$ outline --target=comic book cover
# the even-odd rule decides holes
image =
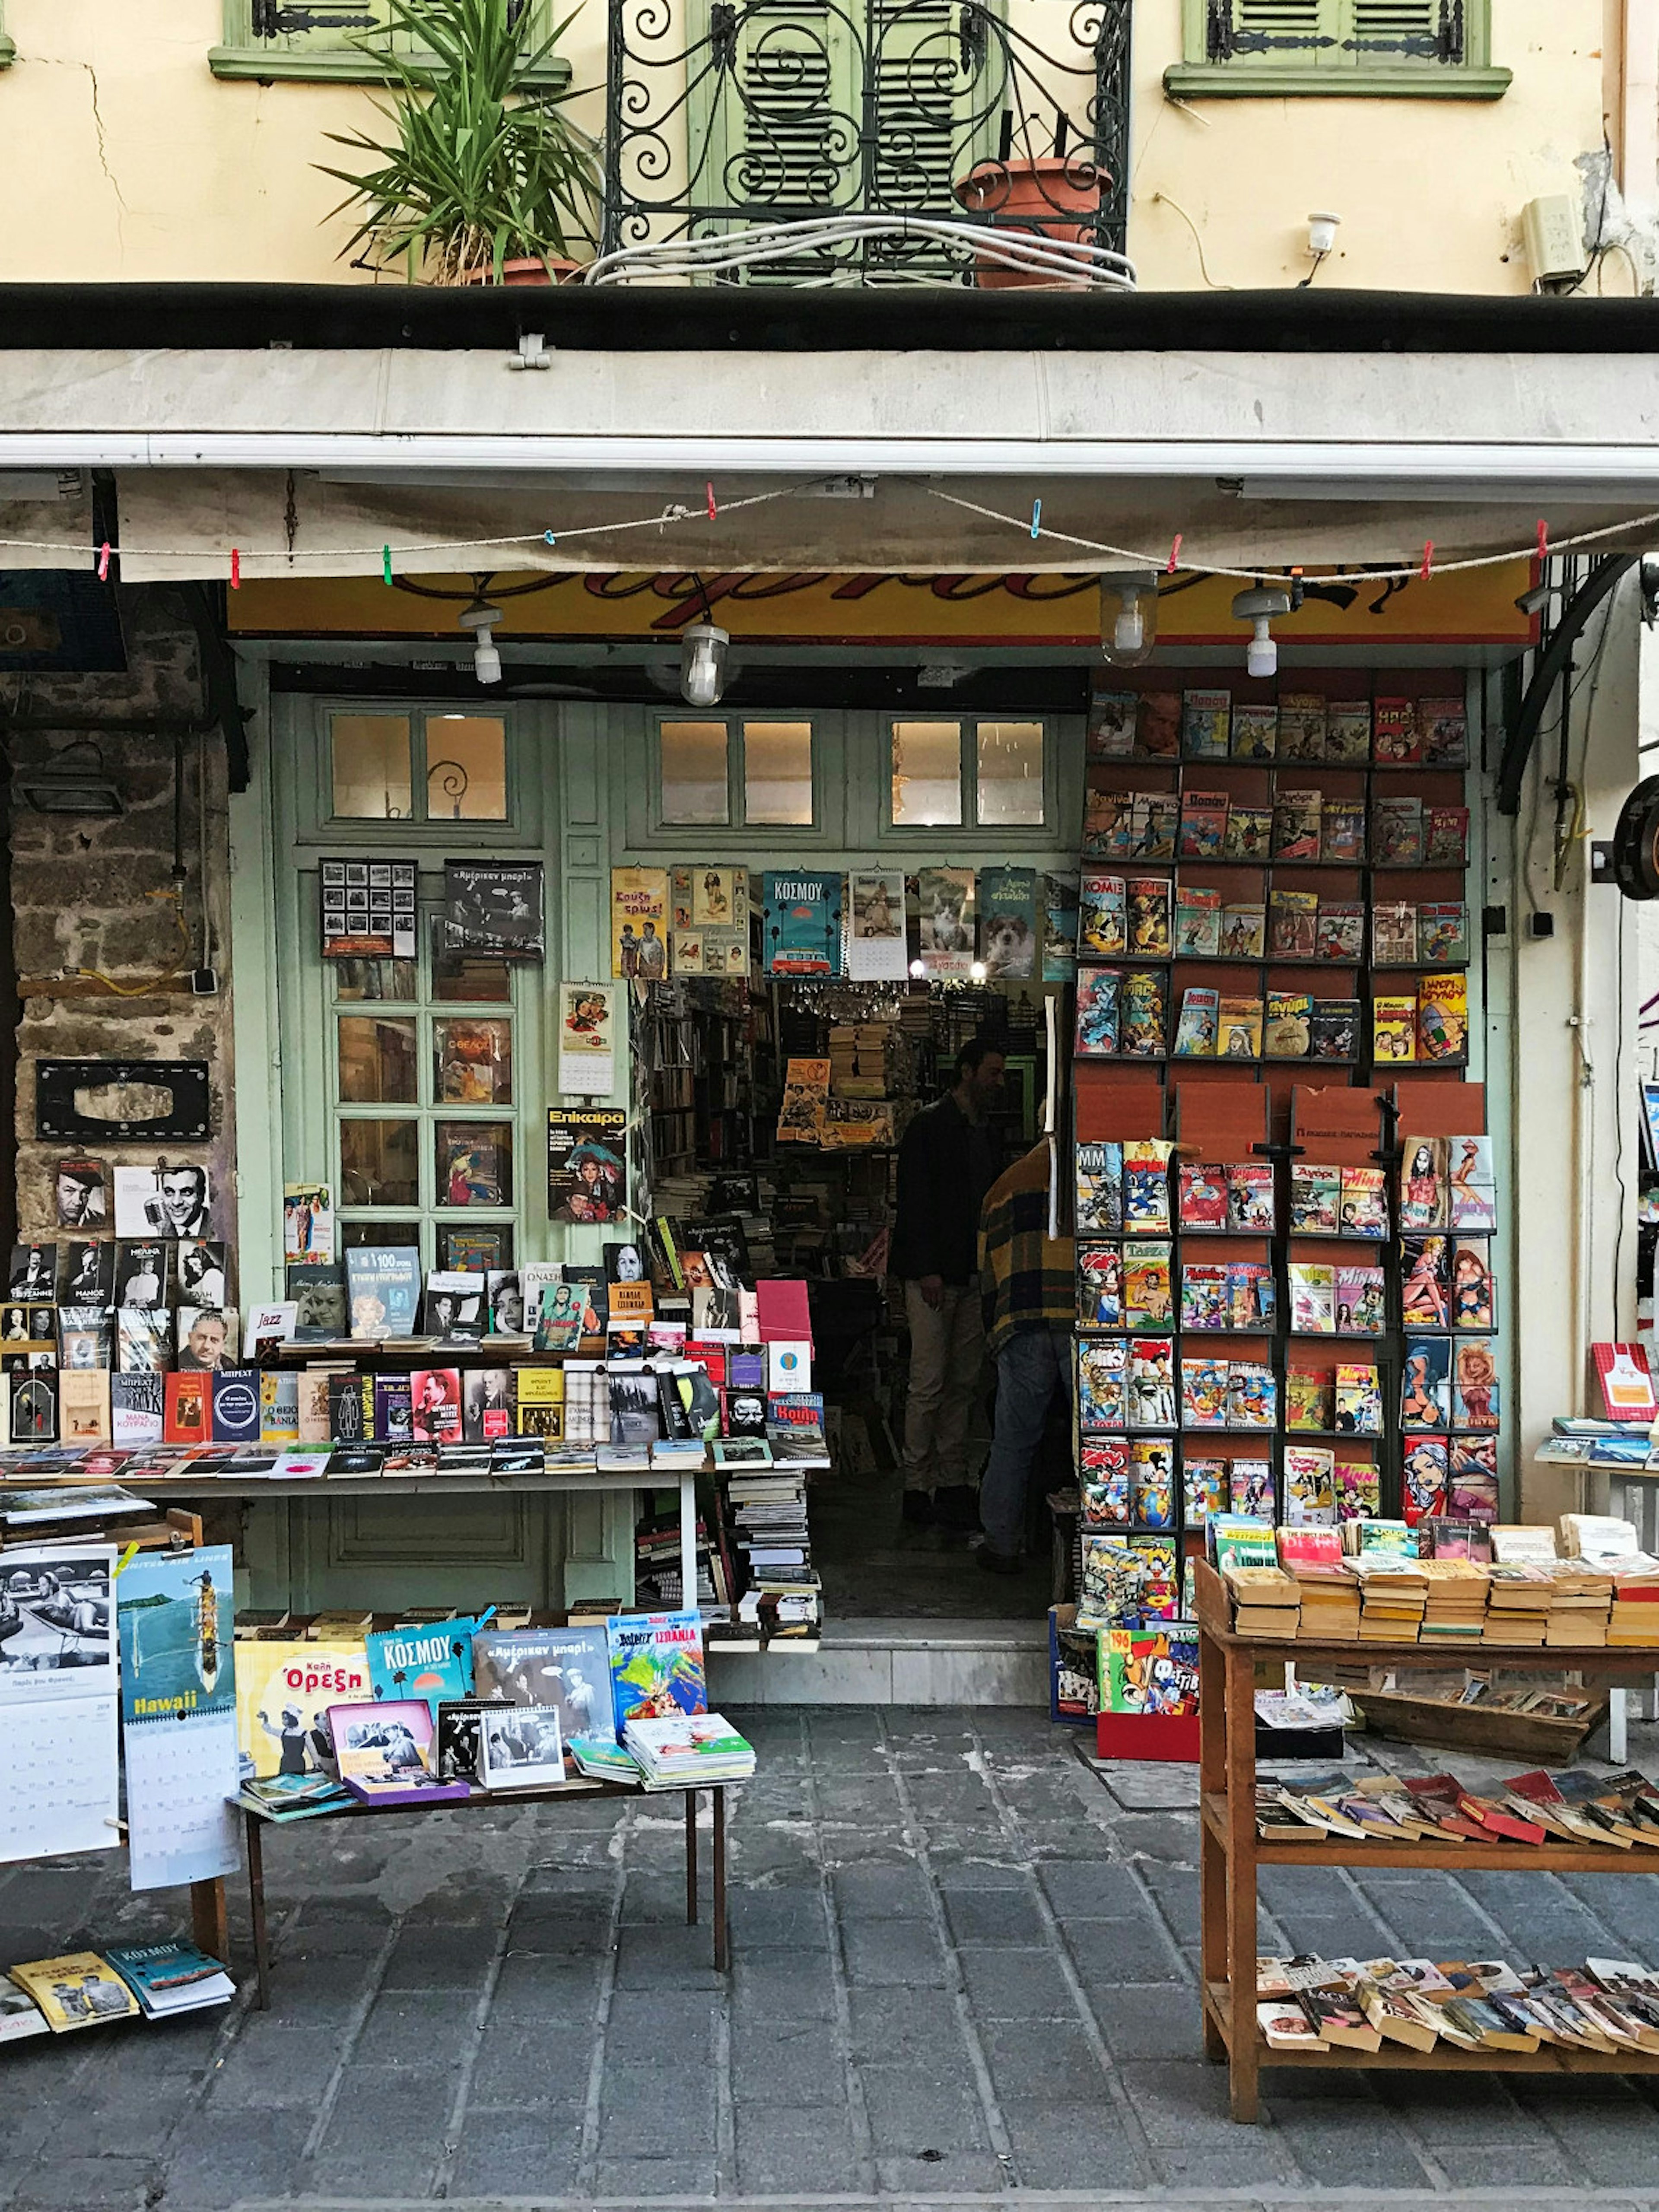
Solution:
[[[1182,992],[1173,1048],[1175,1057],[1214,1057],[1220,994],[1213,989],[1194,987]]]
[[[1176,1507],[1174,1484],[1175,1449],[1170,1439],[1139,1437],[1131,1444],[1131,1498],[1134,1524],[1145,1529],[1164,1529],[1174,1527]]]
[[[1183,1428],[1224,1428],[1226,1425],[1229,1364],[1225,1358],[1183,1357],[1181,1363],[1182,1387],[1182,1421]]]
[[[1182,700],[1182,750],[1188,760],[1224,760],[1229,757],[1231,696],[1229,690],[1218,689],[1188,689]]]
[[[1121,1147],[1124,1182],[1124,1225],[1130,1232],[1153,1235],[1169,1235],[1170,1227],[1169,1165],[1174,1146],[1164,1139],[1142,1139],[1127,1142]]]
[[[1357,1060],[1362,1007],[1358,999],[1346,998],[1316,998],[1312,1003],[1309,1024],[1310,1057],[1334,1063]]]
[[[1422,698],[1416,703],[1421,741],[1424,764],[1433,767],[1464,767],[1468,761],[1468,720],[1466,706],[1462,698]]]
[[[1365,809],[1362,799],[1326,797],[1322,802],[1321,858],[1328,863],[1360,864],[1365,857]]]
[[[1182,1265],[1180,1326],[1187,1331],[1220,1331],[1231,1326],[1228,1307],[1228,1267],[1223,1263],[1186,1262]]]
[[[1274,888],[1268,899],[1268,948],[1270,957],[1280,960],[1311,960],[1316,956],[1319,898],[1316,891]]]
[[[1042,933],[1042,981],[1069,981],[1075,975],[1079,894],[1077,876],[1043,870],[1038,877],[1039,920]]]
[[[1468,1052],[1468,980],[1462,972],[1447,972],[1419,976],[1417,999],[1418,1057],[1426,1062],[1464,1060]]]
[[[1286,1525],[1331,1525],[1336,1519],[1334,1450],[1322,1446],[1286,1445],[1284,1455],[1285,1522]]]
[[[1381,1483],[1379,1468],[1371,1460],[1339,1456],[1334,1464],[1334,1479],[1337,1515],[1340,1522],[1376,1519],[1381,1512]]]
[[[1417,957],[1426,965],[1456,966],[1469,959],[1468,907],[1461,902],[1433,902],[1422,903],[1416,909]]]
[[[1315,1370],[1291,1366],[1285,1376],[1285,1426],[1288,1431],[1329,1431],[1334,1427],[1334,1382],[1328,1376]]]
[[[1423,809],[1419,798],[1387,793],[1376,800],[1373,818],[1372,859],[1376,865],[1385,866],[1416,866],[1423,861]]]
[[[1138,749],[1142,757],[1173,760],[1179,757],[1181,749],[1182,696],[1177,690],[1142,693],[1138,720]]]
[[[1319,901],[1316,933],[1316,956],[1320,961],[1337,964],[1358,963],[1363,959],[1364,908],[1360,902]]]
[[[1336,1366],[1334,1383],[1335,1429],[1342,1434],[1370,1437],[1382,1434],[1382,1405],[1378,1370],[1371,1364],[1344,1363]]]
[[[1222,857],[1226,861],[1260,863],[1267,860],[1272,846],[1273,811],[1271,805],[1239,801],[1231,804]]]
[[[1261,1056],[1263,1002],[1261,997],[1223,995],[1219,1005],[1217,1057],[1233,1060],[1253,1060]]]
[[[1270,1460],[1263,1458],[1233,1456],[1229,1464],[1229,1510],[1232,1514],[1273,1522],[1277,1516],[1277,1500]]]
[[[1120,1429],[1126,1425],[1127,1346],[1124,1338],[1079,1338],[1075,1346],[1078,1416],[1080,1429]]]
[[[1228,1464],[1224,1458],[1202,1456],[1182,1453],[1183,1523],[1188,1529],[1203,1526],[1208,1520],[1228,1510]]]
[[[1236,1430],[1273,1429],[1277,1418],[1277,1382],[1272,1367],[1262,1363],[1236,1360],[1230,1364],[1228,1387],[1228,1428]]]
[[[1145,860],[1163,861],[1175,859],[1179,817],[1179,798],[1175,793],[1140,791],[1134,794],[1132,806],[1129,857]]]
[[[1177,856],[1183,860],[1219,860],[1224,849],[1230,796],[1224,792],[1188,790],[1182,795],[1177,841]]]
[[[1132,1341],[1129,1352],[1129,1425],[1138,1428],[1174,1428],[1177,1419],[1175,1347],[1170,1338],[1144,1337]]]
[[[1088,760],[1127,759],[1136,753],[1139,696],[1133,692],[1094,690],[1090,699],[1085,738],[1085,751]]]
[[[1317,861],[1321,856],[1322,795],[1317,789],[1279,790],[1274,799],[1271,857],[1277,861]]]
[[[1327,708],[1325,758],[1329,763],[1352,765],[1365,764],[1371,757],[1372,717],[1370,702],[1363,700],[1329,701]]]
[[[1254,1161],[1232,1164],[1228,1173],[1228,1227],[1235,1232],[1270,1236],[1275,1233],[1277,1217],[1274,1170],[1269,1161]]]
[[[1127,933],[1125,879],[1120,875],[1086,869],[1079,878],[1077,948],[1080,959],[1120,958],[1127,950]]]
[[[1378,994],[1373,998],[1372,1055],[1376,1063],[1396,1065],[1412,1061],[1416,1058],[1417,1000],[1414,995]]]
[[[1085,789],[1082,851],[1084,857],[1109,860],[1126,860],[1131,855],[1134,793],[1124,786],[1096,783],[1091,781]]]
[[[1109,1629],[1099,1641],[1099,1703],[1102,1710],[1117,1713],[1180,1717],[1195,1714],[1199,1709],[1197,1632],[1173,1621],[1167,1628]]]
[[[1338,1333],[1347,1335],[1378,1335],[1386,1328],[1385,1279],[1383,1269],[1376,1267],[1338,1267],[1335,1274],[1336,1322]]]
[[[1452,1325],[1458,1329],[1489,1331],[1496,1327],[1494,1278],[1490,1267],[1487,1245],[1483,1239],[1472,1242],[1459,1239],[1453,1244],[1450,1295]]]
[[[1240,702],[1232,708],[1231,736],[1231,757],[1237,760],[1272,762],[1278,751],[1279,708],[1272,703]]]
[[[1431,805],[1425,811],[1425,860],[1430,866],[1466,866],[1468,857],[1469,813],[1467,807]]]
[[[1431,1437],[1415,1436],[1407,1437],[1403,1446],[1402,1512],[1408,1523],[1413,1526],[1420,1520],[1440,1516],[1445,1512],[1449,1477],[1449,1454],[1446,1441]]]
[[[1276,1310],[1275,1284],[1272,1268],[1261,1261],[1231,1261],[1227,1266],[1227,1325],[1235,1331],[1269,1328],[1273,1325]]]
[[[1409,902],[1381,901],[1373,906],[1371,921],[1373,964],[1382,969],[1415,966],[1419,957],[1419,930],[1418,908]]]
[[[1449,1227],[1448,1180],[1448,1152],[1445,1139],[1407,1136],[1402,1139],[1403,1149],[1400,1171],[1400,1225],[1402,1232]]]
[[[1271,1059],[1298,1059],[1308,1057],[1311,1042],[1311,1024],[1314,1001],[1309,994],[1271,990],[1267,994],[1263,1031],[1263,1056]]]
[[[1078,1243],[1077,1249],[1078,1314],[1080,1327],[1121,1328],[1124,1317],[1122,1253],[1115,1243]]]
[[[1172,1246],[1164,1242],[1128,1242],[1123,1246],[1122,1293],[1125,1325],[1131,1329],[1168,1328],[1172,1323],[1170,1261]]]
[[[707,1711],[707,1704],[701,1617],[694,1609],[675,1612],[610,1616],[606,1621],[614,1723],[618,1736],[628,1720]]]
[[[1320,1263],[1291,1262],[1287,1268],[1291,1334],[1298,1335],[1331,1334],[1335,1331],[1335,1268]]]
[[[1221,894],[1216,890],[1183,884],[1176,887],[1174,912],[1174,941],[1176,957],[1218,957],[1221,949]]]
[[[1278,758],[1282,761],[1319,763],[1326,757],[1327,705],[1323,695],[1302,692],[1281,693],[1278,707]]]
[[[1401,1428],[1410,1431],[1446,1431],[1450,1407],[1450,1341],[1444,1337],[1412,1336],[1405,1338],[1401,1387]]]
[[[1455,1437],[1450,1441],[1446,1510],[1448,1516],[1491,1524],[1498,1519],[1498,1486],[1495,1438],[1489,1436]]]
[[[1452,1426],[1462,1429],[1496,1431],[1499,1425],[1499,1378],[1492,1343],[1488,1338],[1460,1338],[1452,1347]]]
[[[1179,1164],[1177,1173],[1177,1205],[1179,1225],[1182,1231],[1224,1231],[1227,1219],[1228,1171],[1224,1165],[1182,1162]]]
[[[1075,1225],[1078,1235],[1120,1234],[1123,1226],[1123,1173],[1122,1148],[1118,1143],[1080,1142],[1075,1146]]]
[[[1374,733],[1373,758],[1381,765],[1400,765],[1413,763],[1422,759],[1422,744],[1419,731],[1417,703],[1409,698],[1379,698],[1375,702],[1373,719]]]
[[[1386,1238],[1389,1229],[1385,1171],[1378,1166],[1343,1166],[1340,1171],[1340,1217],[1342,1235],[1381,1239]]]
[[[1078,1449],[1083,1526],[1091,1528],[1128,1526],[1132,1515],[1129,1446],[1127,1442],[1097,1438],[1082,1440]]]
[[[1127,879],[1127,937],[1130,957],[1146,959],[1168,957],[1171,950],[1171,889],[1169,878],[1163,877],[1133,877]]]
[[[1336,1234],[1339,1231],[1340,1170],[1299,1159],[1291,1163],[1290,1198],[1290,1231],[1292,1235]]]
[[[1261,901],[1229,902],[1221,908],[1219,933],[1221,957],[1230,960],[1249,962],[1265,957],[1266,937],[1266,907]]]
[[[1449,1327],[1449,1289],[1450,1241],[1445,1233],[1411,1231],[1401,1238],[1401,1319],[1404,1328],[1442,1330]]]
[[[1121,994],[1123,977],[1114,969],[1079,967],[1077,972],[1074,1051],[1081,1058],[1115,1057],[1119,1052],[1121,1030]]]

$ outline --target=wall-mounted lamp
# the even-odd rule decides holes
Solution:
[[[501,661],[493,638],[493,629],[503,619],[502,610],[480,597],[474,599],[458,617],[459,626],[473,633],[474,643],[473,669],[476,680],[483,686],[501,681]]]
[[[13,766],[10,787],[15,802],[45,814],[118,817],[125,813],[125,802],[118,787],[105,771],[101,751],[90,739],[70,746],[42,763]],[[94,757],[94,763],[76,765],[67,762],[66,754],[84,750]]]
[[[1100,578],[1100,629],[1103,658],[1113,666],[1133,666],[1149,661],[1158,636],[1158,580],[1156,571],[1146,569],[1103,573]]]
[[[691,706],[707,708],[719,704],[725,690],[729,633],[708,622],[690,624],[683,635],[680,686],[682,697]]]
[[[1277,673],[1279,648],[1270,632],[1270,620],[1291,612],[1291,597],[1285,589],[1258,586],[1238,592],[1231,603],[1233,619],[1252,623],[1253,635],[1247,650],[1246,669],[1250,677],[1267,678]]]

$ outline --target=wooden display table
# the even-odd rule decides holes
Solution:
[[[355,1801],[299,1820],[275,1820],[243,1803],[257,1984],[256,2007],[269,2009],[270,1951],[264,1893],[264,1842],[266,1832],[339,1820],[380,1819],[491,1808],[506,1811],[526,1804],[545,1805],[602,1796],[652,1800],[684,1796],[687,1925],[696,1925],[699,1917],[696,1818],[697,1785],[646,1792],[629,1784],[583,1777],[547,1789],[476,1790],[465,1799],[447,1799],[433,1804],[368,1805]],[[725,1972],[729,1966],[725,1816],[725,1790],[740,1784],[705,1784],[711,1799],[713,1819],[712,1879],[713,1960],[716,1971]]]
[[[1292,1660],[1312,1676],[1321,1658],[1435,1671],[1457,1666],[1536,1664],[1531,1649],[1460,1641],[1455,1645],[1241,1638],[1232,1632],[1226,1588],[1205,1561],[1193,1566],[1200,1636],[1202,2003],[1206,2056],[1229,2063],[1231,2114],[1240,2123],[1258,2118],[1259,2071],[1265,2066],[1416,2069],[1443,2075],[1454,2071],[1634,2075],[1659,2073],[1659,2054],[1580,2052],[1542,2045],[1535,2053],[1469,2051],[1438,2045],[1425,2052],[1385,2042],[1375,2053],[1337,2047],[1309,2052],[1269,2049],[1256,2024],[1257,1867],[1365,1867],[1566,1874],[1646,1873],[1659,1870],[1659,1854],[1589,1845],[1368,1841],[1328,1836],[1308,1844],[1264,1843],[1256,1836],[1255,1676],[1257,1660]],[[1551,1647],[1549,1663],[1606,1675],[1651,1675],[1659,1667],[1659,1648]]]

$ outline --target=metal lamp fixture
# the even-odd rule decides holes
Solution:
[[[493,629],[503,619],[502,610],[480,597],[467,606],[457,618],[460,626],[474,634],[473,662],[475,678],[483,686],[501,681],[501,661],[493,637]]]
[[[1145,569],[1103,573],[1099,579],[1102,657],[1113,666],[1136,666],[1150,660],[1158,636],[1158,578],[1155,570]]]
[[[720,702],[726,681],[726,659],[730,640],[729,633],[708,621],[690,625],[683,634],[680,693],[688,704],[702,708],[713,707]]]
[[[125,803],[120,789],[105,770],[101,750],[90,740],[70,746],[41,763],[13,766],[10,788],[15,801],[41,813],[112,817],[125,814]],[[76,765],[66,761],[66,754],[83,750],[93,754],[95,764]]]
[[[1254,634],[1247,649],[1246,671],[1251,677],[1264,678],[1273,676],[1278,669],[1278,647],[1270,632],[1270,620],[1291,612],[1291,597],[1285,589],[1257,586],[1237,593],[1231,603],[1233,619],[1251,622]]]

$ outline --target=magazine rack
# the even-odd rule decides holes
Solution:
[[[1231,2116],[1242,2124],[1258,2119],[1259,2073],[1263,2067],[1410,2069],[1436,2074],[1510,2072],[1632,2075],[1659,2074],[1659,2054],[1599,2053],[1542,2047],[1534,2053],[1411,2049],[1385,2042],[1376,2052],[1337,2048],[1309,2051],[1268,2049],[1256,2020],[1257,1870],[1260,1866],[1316,1868],[1349,1865],[1423,1869],[1583,1874],[1647,1872],[1655,1857],[1610,1846],[1491,1842],[1396,1844],[1328,1836],[1310,1844],[1265,1843],[1256,1835],[1255,1675],[1258,1661],[1353,1659],[1360,1652],[1376,1665],[1431,1671],[1445,1668],[1445,1650],[1417,1644],[1242,1638],[1231,1631],[1225,1586],[1206,1562],[1194,1563],[1200,1666],[1201,1945],[1202,2007],[1206,2055],[1229,2064]],[[1659,1647],[1551,1647],[1560,1665],[1605,1675],[1650,1675],[1659,1666]],[[1516,1663],[1516,1648],[1487,1644],[1484,1639],[1457,1647],[1463,1663]]]

